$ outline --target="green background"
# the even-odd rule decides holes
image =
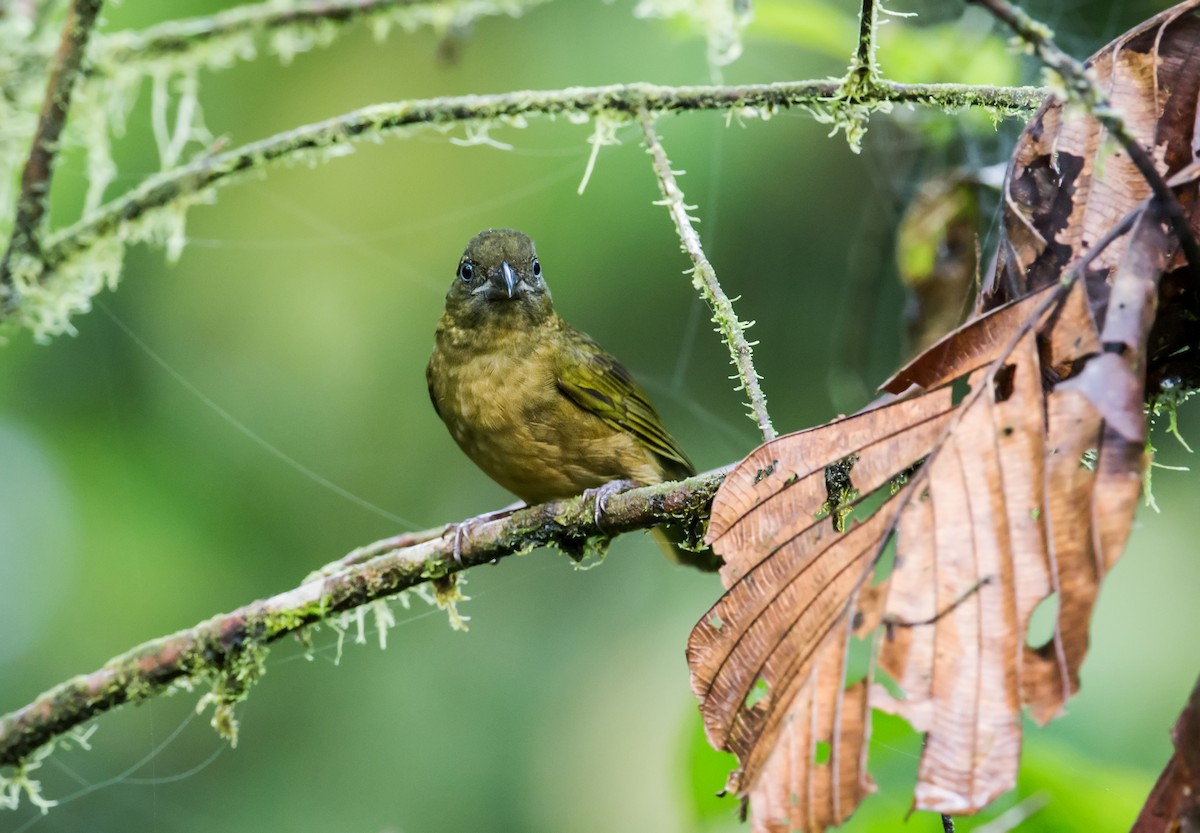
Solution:
[[[298,584],[307,572],[370,540],[491,510],[511,501],[458,451],[429,406],[423,375],[444,293],[466,239],[485,226],[516,226],[534,237],[560,312],[622,359],[644,383],[672,431],[702,470],[734,461],[757,444],[721,345],[693,291],[635,127],[601,152],[588,190],[577,196],[591,129],[560,119],[492,132],[514,150],[456,146],[434,131],[368,145],[326,164],[287,166],[230,188],[189,214],[187,250],[173,267],[154,248],[131,249],[121,287],[74,321],[79,333],[44,346],[16,333],[0,355],[0,712],[19,707],[46,688],[140,642]],[[266,676],[240,710],[241,743],[231,750],[192,712],[198,694],[181,694],[103,717],[88,750],[57,751],[38,773],[47,797],[70,799],[43,818],[28,806],[0,816],[0,830],[672,831],[737,829],[730,801],[714,801],[730,763],[703,745],[682,651],[689,629],[720,593],[715,578],[668,566],[646,535],[620,538],[602,567],[583,573],[547,550],[470,572],[465,635],[417,599],[381,650],[348,642],[337,666],[332,631],[319,631],[312,662],[289,640],[272,650]],[[777,428],[799,430],[859,406],[899,359],[902,299],[890,257],[898,211],[924,176],[953,165],[1003,161],[1019,125],[993,132],[983,119],[898,111],[874,119],[860,156],[801,111],[764,121],[701,113],[663,118],[660,128],[718,274],[758,341],[757,362]],[[1163,514],[1140,511],[1128,551],[1102,590],[1081,692],[1064,719],[1027,735],[1020,795],[1001,799],[997,812],[1029,795],[1046,805],[1018,830],[1126,830],[1170,750],[1167,733],[1200,668],[1196,475],[1159,471],[1154,489]],[[376,102],[447,95],[646,80],[682,84],[710,81],[700,33],[681,21],[635,20],[629,0],[606,4],[558,0],[517,19],[482,19],[464,39],[456,62],[437,61],[438,38],[427,31],[375,41],[363,26],[285,66],[270,56],[201,77],[206,126],[235,145]],[[896,3],[897,11],[921,10],[917,21],[890,21],[880,61],[901,80],[1036,81],[976,9],[963,20],[957,3]],[[741,59],[723,71],[728,83],[839,75],[856,37],[857,1],[788,3],[761,1]],[[898,829],[909,809],[919,740],[895,720],[877,720],[871,767],[881,785],[847,829]],[[1079,2],[1034,6],[1082,56],[1163,4]],[[157,169],[145,88],[116,149],[121,174],[109,197]],[[127,1],[107,8],[101,32],[221,9],[221,3]],[[54,191],[56,222],[72,220],[87,182],[78,147],[68,152]],[[407,523],[368,510],[299,471],[300,465]],[[1158,437],[1166,464],[1190,462],[1172,438]],[[940,830],[937,818],[917,813],[907,829]],[[1184,437],[1200,440],[1200,419],[1184,411]]]

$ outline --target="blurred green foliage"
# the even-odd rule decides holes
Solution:
[[[623,359],[644,382],[671,429],[702,469],[732,462],[757,444],[719,343],[693,293],[635,128],[602,152],[587,192],[576,195],[591,128],[559,120],[494,133],[514,150],[455,146],[435,132],[367,147],[322,166],[282,168],[223,192],[216,206],[192,210],[183,260],[168,268],[159,251],[134,250],[121,288],[76,322],[79,335],[39,347],[19,333],[3,348],[0,375],[0,711],[18,707],[42,690],[135,644],[296,584],[310,569],[399,528],[283,462],[266,445],[417,528],[466,517],[510,502],[455,447],[429,406],[422,376],[443,295],[465,241],[484,226],[514,225],[534,235],[560,312]],[[539,552],[468,576],[470,633],[451,632],[441,612],[402,610],[386,651],[350,643],[334,666],[335,634],[319,631],[312,661],[290,642],[272,651],[266,676],[243,709],[240,746],[225,749],[184,694],[103,718],[88,750],[59,751],[38,771],[48,798],[71,798],[44,818],[28,807],[0,817],[0,830],[469,830],[572,831],[736,829],[732,799],[714,800],[730,761],[702,745],[682,651],[689,629],[720,592],[713,578],[669,567],[646,536],[620,538],[603,567],[581,574],[555,553]],[[671,117],[660,125],[718,274],[759,341],[758,364],[777,427],[794,431],[860,405],[898,359],[901,300],[890,257],[897,213],[924,176],[953,165],[1001,161],[1018,126],[906,111],[874,119],[860,157],[800,112],[743,124],[712,113]],[[989,817],[1031,794],[1047,801],[1019,830],[1116,830],[1128,825],[1168,754],[1167,732],[1200,666],[1199,564],[1184,543],[1200,535],[1194,475],[1161,473],[1154,484],[1162,515],[1142,514],[1127,555],[1103,588],[1081,692],[1062,721],[1028,732],[1021,790]],[[630,2],[585,4],[559,0],[518,19],[484,19],[465,35],[454,63],[439,63],[434,35],[396,33],[380,44],[360,29],[285,66],[267,58],[201,77],[205,120],[212,133],[237,144],[377,101],[637,80],[706,83],[705,45],[687,25],[633,19]],[[920,18],[888,22],[880,55],[884,70],[906,80],[1018,82],[1038,75],[1004,50],[1004,38],[954,3],[904,1]],[[839,76],[854,45],[856,1],[761,2],[741,60],[723,69],[726,82]],[[897,829],[909,806],[920,740],[896,720],[877,721],[871,763],[881,787],[847,829]],[[1041,5],[1069,48],[1083,55],[1160,5],[1082,0]],[[110,195],[156,170],[145,89],[116,150],[121,174]],[[106,32],[221,8],[204,0],[158,4],[128,0],[106,7]],[[55,219],[70,220],[85,190],[81,148],[71,148],[55,182]],[[1162,439],[1165,462],[1187,464],[1181,449]],[[908,829],[937,830],[937,819],[916,816]],[[1194,413],[1183,413],[1184,436],[1200,432]]]

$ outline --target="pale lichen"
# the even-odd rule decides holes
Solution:
[[[619,128],[628,122],[628,118],[619,114],[607,111],[602,111],[595,114],[593,119],[594,125],[593,131],[588,140],[591,149],[580,184],[577,189],[577,194],[582,195],[585,191],[594,169],[601,147],[621,144],[616,134]]]
[[[51,742],[34,751],[17,766],[10,775],[0,774],[0,809],[14,810],[18,808],[22,792],[31,804],[45,814],[59,802],[47,799],[42,795],[40,782],[29,777],[30,773],[40,768],[43,762],[55,749],[57,743]]]
[[[1171,378],[1161,381],[1158,392],[1149,400],[1145,409],[1150,421],[1150,429],[1156,426],[1158,418],[1165,415],[1168,420],[1167,430],[1189,454],[1193,451],[1179,431],[1177,417],[1179,407],[1195,395],[1197,390],[1187,388]],[[1146,454],[1151,461],[1146,467],[1143,476],[1143,493],[1145,505],[1157,513],[1161,512],[1152,491],[1152,473],[1154,469],[1184,472],[1190,471],[1189,467],[1165,465],[1154,460],[1157,450],[1152,443],[1152,430],[1148,430],[1145,446]]]
[[[455,573],[432,582],[434,603],[448,614],[451,629],[464,632],[468,630],[467,623],[471,617],[460,614],[457,603],[471,600],[462,593],[462,588],[466,584],[463,574]],[[421,589],[427,585],[420,585]]]

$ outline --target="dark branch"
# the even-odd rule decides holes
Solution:
[[[877,0],[862,0],[860,15],[860,27],[859,40],[851,69],[852,73],[860,73],[864,78],[859,80],[870,80],[877,72],[877,66],[875,58],[875,38],[877,22]]]
[[[440,582],[467,567],[488,563],[544,545],[558,545],[575,551],[588,539],[643,529],[665,522],[707,518],[713,497],[727,470],[723,469],[680,481],[635,489],[610,497],[598,529],[592,499],[579,497],[524,509],[502,519],[475,525],[460,547],[461,565],[455,562],[453,524],[436,538],[397,549],[390,540],[366,547],[378,553],[373,558],[326,575],[316,575],[298,587],[220,615],[182,631],[146,643],[110,660],[100,669],[65,682],[43,693],[33,702],[0,718],[0,766],[17,766],[34,751],[93,718],[126,703],[148,699],[181,682],[210,680],[235,666],[245,654],[330,617],[429,581]]]

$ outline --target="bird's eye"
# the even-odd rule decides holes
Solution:
[[[471,281],[474,275],[473,263],[466,261],[461,263],[458,272],[460,278],[465,282]]]
[[[534,258],[532,265],[532,274],[536,277],[540,277],[542,273],[542,269],[539,262],[537,258]]]

